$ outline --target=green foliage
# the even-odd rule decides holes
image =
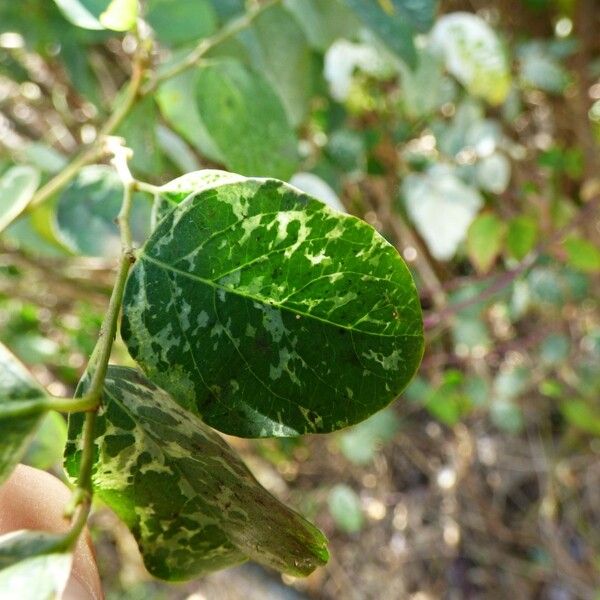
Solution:
[[[395,494],[410,484],[411,453],[397,451],[405,436],[416,436],[415,457],[426,447],[427,471],[462,461],[465,429],[473,426],[472,469],[456,469],[465,481],[493,465],[494,507],[512,524],[511,487],[499,458],[505,446],[541,439],[561,467],[551,481],[553,492],[578,475],[569,458],[597,451],[589,437],[600,435],[598,284],[600,257],[597,221],[600,72],[582,13],[587,3],[528,1],[517,12],[501,3],[489,3],[476,12],[455,12],[452,3],[427,0],[25,0],[0,3],[0,73],[3,135],[0,162],[0,338],[12,351],[0,346],[0,482],[20,460],[45,469],[55,467],[66,437],[64,417],[48,408],[71,410],[66,462],[82,517],[91,491],[118,514],[134,534],[150,573],[169,580],[184,580],[248,560],[294,575],[306,575],[327,560],[326,540],[321,532],[262,488],[238,456],[211,428],[242,437],[294,436],[336,431],[332,452],[356,475],[354,489],[331,481],[324,462],[318,463],[326,483],[306,478],[324,492],[309,493],[297,504],[327,527],[352,535],[378,524],[365,522],[357,486],[366,468],[389,474],[371,492]],[[63,588],[70,566],[69,541],[34,531],[0,539],[0,596],[53,597]],[[285,481],[292,482],[311,449],[322,442],[306,441],[236,442],[247,452],[264,447]],[[573,540],[589,539],[588,511],[561,506],[577,492],[556,493],[558,531],[573,531]],[[424,353],[420,300],[426,308],[427,356],[419,378],[405,390],[407,406],[384,408],[408,385]],[[30,365],[51,390],[67,395],[86,370],[75,399],[54,397],[41,388],[18,360]],[[469,529],[460,530],[465,564],[488,567],[470,553]],[[456,509],[482,506],[462,497],[471,486],[456,487]],[[389,538],[392,552],[414,536],[403,530]],[[527,514],[548,516],[544,495]],[[538,594],[555,592],[541,571]],[[102,328],[100,317],[114,288]],[[411,262],[408,270],[394,246]],[[528,488],[517,502],[530,502]]]

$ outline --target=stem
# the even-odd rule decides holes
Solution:
[[[92,410],[96,408],[98,403],[96,398],[87,394],[78,398],[68,398],[49,396],[41,396],[35,399],[15,401],[4,404],[0,407],[0,419],[13,419],[31,416],[50,410],[54,410],[60,412],[79,412]]]
[[[71,516],[79,509],[71,528],[65,537],[65,542],[71,546],[76,542],[87,521],[91,506],[93,492],[91,477],[94,459],[94,428],[113,343],[116,333],[118,317],[120,313],[126,280],[131,266],[135,259],[133,251],[129,218],[135,182],[128,168],[127,160],[131,155],[131,151],[123,146],[118,138],[108,138],[106,147],[112,152],[114,157],[112,161],[123,183],[124,193],[120,212],[117,219],[120,231],[122,247],[117,276],[96,345],[88,363],[87,371],[92,377],[89,389],[83,397],[76,399],[91,407],[86,414],[82,438],[82,453],[77,484],[70,503],[66,510],[66,515]]]
[[[244,14],[236,19],[232,20],[214,35],[203,40],[187,55],[183,59],[177,63],[159,73],[153,81],[143,88],[142,93],[146,94],[154,89],[158,83],[171,78],[181,73],[197,64],[207,53],[215,47],[234,36],[241,31],[246,28],[261,14],[275,5],[280,4],[282,0],[269,0]]]

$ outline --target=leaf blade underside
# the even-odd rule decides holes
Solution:
[[[243,562],[249,557],[264,565],[295,575],[306,575],[327,560],[326,540],[320,531],[297,513],[286,507],[260,486],[233,450],[212,430],[199,419],[182,408],[140,373],[130,368],[110,366],[105,383],[104,399],[95,428],[96,459],[92,479],[95,491],[129,526],[137,540],[147,568],[154,576],[171,580],[188,579]],[[75,477],[79,467],[80,452],[79,447],[83,417],[71,414],[65,465],[70,476]]]

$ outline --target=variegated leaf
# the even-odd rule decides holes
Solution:
[[[7,478],[24,453],[45,411],[44,402],[46,394],[16,357],[4,346],[0,343],[0,484]],[[20,409],[19,415],[15,414],[16,409]]]
[[[325,537],[318,530],[297,513],[287,508],[260,486],[237,455],[220,437],[197,417],[184,410],[166,393],[133,369],[110,366],[105,383],[103,403],[99,412],[95,430],[96,458],[92,477],[95,491],[128,525],[136,537],[147,568],[154,576],[174,580],[187,579],[242,562],[249,557],[267,566],[295,575],[306,575],[328,559]],[[69,427],[70,438],[66,451],[66,467],[70,477],[75,477],[79,468],[82,415],[71,415]]]
[[[246,437],[283,436],[332,431],[360,421],[387,405],[407,384],[420,362],[423,348],[421,310],[411,275],[395,249],[362,220],[338,213],[281,181],[269,179],[218,180],[187,198],[165,216],[142,249],[125,288],[122,334],[130,352],[153,381],[168,391],[185,408],[196,412],[210,425],[223,432]]]

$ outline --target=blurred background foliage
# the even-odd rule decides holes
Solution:
[[[231,440],[263,483],[318,522],[331,539],[332,561],[306,580],[293,580],[246,565],[179,588],[149,581],[125,527],[99,506],[92,523],[108,598],[379,598],[600,598],[600,217],[600,7],[596,0],[285,0],[262,3],[237,0],[148,0],[142,3],[145,37],[154,41],[145,90],[116,131],[134,151],[131,167],[136,177],[158,185],[194,169],[212,167],[287,180],[331,205],[365,219],[396,245],[414,272],[422,300],[428,338],[421,372],[397,403],[359,425],[331,436],[263,441]],[[100,129],[121,99],[139,43],[124,20],[106,20],[106,0],[25,0],[0,3],[0,224],[11,222],[14,211],[35,201],[2,235],[0,246],[0,337],[54,394],[71,394],[93,346],[112,281],[113,258],[119,250],[114,220],[120,199],[119,181],[100,156],[47,201],[34,206],[38,187],[53,179],[82,147],[96,144]],[[46,419],[26,458],[32,464],[59,473],[65,419],[54,414]],[[134,233],[141,242],[149,228],[151,204],[142,194],[135,202]],[[190,68],[172,77],[173,66],[208,40],[217,44]],[[126,351],[117,343],[116,361],[128,362]]]

